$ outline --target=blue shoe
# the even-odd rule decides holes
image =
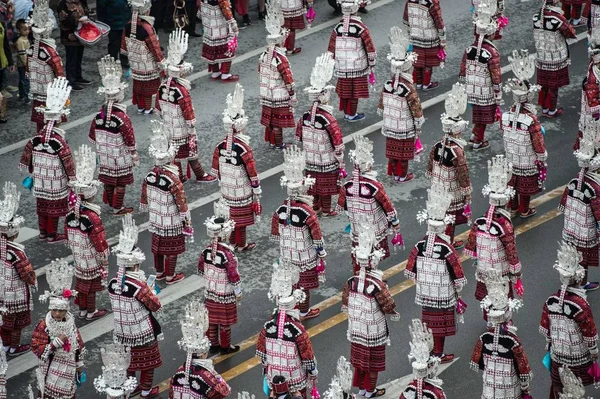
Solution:
[[[365,114],[363,113],[358,113],[353,116],[345,115],[344,119],[349,122],[354,122],[359,121],[365,118]]]
[[[124,79],[127,80],[130,78],[131,74],[131,68],[126,68],[124,72]]]
[[[593,291],[597,290],[600,286],[600,284],[597,282],[589,282],[582,287],[582,288],[587,291]]]

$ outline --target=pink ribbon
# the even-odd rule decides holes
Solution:
[[[444,48],[442,47],[440,47],[440,48],[437,55],[440,61],[444,62],[446,59],[446,52]]]
[[[339,174],[344,180],[348,175],[348,174],[344,168],[341,168],[339,172]]]
[[[588,369],[587,371],[589,375],[593,378],[594,382],[596,382],[600,381],[600,367],[597,362],[594,362]]]
[[[419,137],[417,137],[415,141],[415,155],[417,155],[423,152],[424,148]]]
[[[467,304],[461,299],[463,298],[458,298],[456,306],[456,312],[461,315],[465,313],[467,308]]]
[[[313,6],[310,6],[307,11],[306,14],[307,21],[310,27],[314,21],[316,17],[316,13],[314,10]]]
[[[316,384],[314,384],[311,391],[311,398],[314,399],[320,399],[320,395],[317,388]]]
[[[376,84],[376,77],[373,70],[372,69],[369,75],[369,84],[373,86],[374,85]]]
[[[524,294],[524,289],[521,278],[519,278],[515,284],[514,287],[516,292],[519,297],[522,297]]]
[[[392,245],[396,247],[401,245],[402,249],[405,249],[405,246],[402,234],[399,232],[395,234],[395,235],[392,239]]]
[[[324,274],[325,272],[325,263],[323,259],[320,259],[318,264],[316,268],[317,272],[320,274]]]
[[[507,26],[509,21],[507,17],[503,16],[500,16],[498,19],[498,25],[500,30],[506,27]]]
[[[237,49],[238,47],[238,45],[237,36],[233,36],[228,42],[227,44],[228,48],[228,53],[232,54],[233,55]]]
[[[464,208],[463,215],[464,216],[468,218],[470,218],[472,216],[472,212],[470,204],[466,204]]]

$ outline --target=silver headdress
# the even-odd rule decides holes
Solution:
[[[244,90],[241,84],[236,83],[233,93],[229,93],[227,96],[226,101],[227,108],[223,111],[223,125],[228,133],[227,140],[227,150],[231,152],[232,139],[234,134],[239,133],[243,133],[246,129],[248,122],[248,118],[246,115],[243,107],[244,103]]]
[[[150,121],[151,123],[152,136],[150,141],[149,154],[155,158],[155,164],[160,166],[170,164],[174,159],[177,152],[177,147],[172,144],[170,135],[167,129],[164,128],[162,121],[154,119]]]
[[[357,221],[357,245],[352,248],[352,252],[361,268],[369,268],[376,269],[381,259],[385,256],[385,252],[378,248],[378,242],[374,225],[372,224],[370,219],[365,216]]]
[[[206,334],[209,327],[209,322],[208,311],[201,300],[194,300],[186,305],[184,318],[181,322],[182,339],[178,341],[179,347],[187,352],[184,374],[189,384],[189,374],[193,356],[206,354],[210,349],[210,341]]]
[[[48,122],[45,128],[46,129],[45,138],[47,142],[55,124],[61,121],[63,116],[68,116],[70,112],[68,107],[70,102],[69,98],[71,90],[69,83],[65,77],[60,77],[54,79],[47,87],[46,101],[45,106],[35,108],[39,112],[43,112],[45,121]]]
[[[485,283],[487,290],[487,296],[481,301],[480,305],[483,310],[487,312],[488,322],[495,326],[508,322],[512,317],[513,312],[517,311],[524,304],[520,299],[509,299],[510,282],[507,276],[502,276],[502,272],[492,269],[488,269],[484,277]]]
[[[498,22],[495,17],[497,10],[497,0],[480,0],[480,1],[476,8],[474,18],[474,24],[476,29],[476,33],[482,36],[488,36],[494,34],[498,29]]]
[[[15,184],[11,182],[5,182],[3,190],[4,198],[0,203],[0,234],[6,235],[8,237],[12,237],[16,235],[24,222],[24,218],[17,214],[20,201],[20,195]]]
[[[182,339],[177,342],[180,348],[191,354],[196,354],[200,355],[208,352],[210,348],[210,341],[206,335],[209,325],[208,311],[201,300],[193,300],[186,305],[184,318],[181,322]]]
[[[464,132],[468,125],[468,121],[464,120],[461,116],[466,111],[467,105],[466,85],[457,82],[452,86],[452,90],[445,99],[445,112],[441,116],[441,120],[444,133],[455,134]]]
[[[355,144],[355,149],[349,151],[349,156],[356,168],[357,168],[362,172],[366,172],[372,169],[374,163],[373,150],[373,142],[366,137],[358,134],[353,134],[352,138]]]
[[[71,184],[72,188],[76,195],[86,199],[90,198],[96,195],[100,182],[95,179],[96,163],[96,153],[92,151],[90,146],[82,144],[73,156],[76,169],[76,175],[77,179]]]
[[[411,325],[409,325],[409,331],[411,336],[410,347],[409,360],[412,360],[413,375],[415,379],[419,380],[428,379],[433,379],[437,377],[440,360],[439,358],[431,355],[434,344],[433,335],[431,329],[419,319],[413,319]],[[442,381],[437,381],[439,385]]]
[[[504,206],[515,194],[514,188],[507,185],[512,176],[512,164],[502,155],[498,155],[489,160],[488,161],[488,183],[483,187],[482,194],[489,197],[490,206]]]
[[[295,144],[285,149],[284,150],[284,162],[283,166],[284,172],[284,176],[281,177],[280,182],[282,187],[287,187],[288,196],[294,197],[300,195],[305,195],[308,189],[314,184],[316,180],[309,176],[305,176],[306,160],[306,155],[304,151],[299,149]]]
[[[289,33],[288,29],[284,28],[284,17],[281,8],[280,0],[274,0],[267,3],[267,14],[265,20],[265,26],[268,33],[266,39],[268,44],[273,45],[282,43]]]
[[[335,64],[335,60],[333,58],[331,53],[327,52],[317,57],[315,64],[311,72],[310,81],[311,86],[304,89],[304,91],[308,93],[310,102],[320,101],[325,103],[328,102],[331,92],[336,87],[329,84],[329,83],[333,76]]]
[[[582,136],[580,140],[580,144],[579,149],[574,152],[576,158],[580,167],[589,169],[593,171],[600,168],[600,142],[597,140],[600,138],[598,132],[600,127],[600,123],[591,117],[584,115],[585,121],[582,131]]]
[[[506,93],[512,92],[514,100],[518,103],[528,102],[532,100],[535,93],[540,90],[540,86],[530,83],[530,80],[533,76],[536,70],[534,57],[529,54],[528,50],[523,49],[521,50],[513,50],[512,55],[508,57],[510,63],[515,77],[507,80],[503,88]]]
[[[553,267],[554,269],[558,271],[560,280],[563,286],[568,286],[582,281],[585,275],[585,269],[580,264],[583,255],[577,250],[577,247],[562,240],[559,244],[559,248],[557,251],[557,259]]]
[[[78,294],[72,289],[72,285],[74,273],[74,267],[66,261],[62,259],[58,259],[52,262],[46,274],[46,278],[49,287],[49,291],[45,291],[45,293],[39,296],[39,300],[43,303],[49,300],[49,310],[69,310],[70,299],[76,296]]]
[[[183,61],[185,53],[187,52],[188,46],[189,34],[180,28],[179,27],[170,33],[169,37],[168,52],[168,56],[164,64],[163,64],[170,76],[177,77],[181,77],[188,74],[193,70],[193,66],[191,63]]]
[[[390,52],[387,57],[391,64],[392,70],[395,73],[408,72],[417,58],[417,54],[413,52],[409,52],[408,50],[410,46],[410,39],[407,32],[396,26],[395,26],[390,29],[389,37],[390,41]]]
[[[225,200],[221,197],[219,200],[214,202],[214,215],[206,219],[205,224],[207,228],[207,232],[209,237],[216,239],[216,238],[227,239],[235,227],[235,221],[230,218],[230,209]]]
[[[568,367],[564,366],[559,368],[559,374],[561,382],[563,386],[562,393],[559,394],[559,399],[586,399],[586,390],[583,384],[581,379],[574,374]]]
[[[130,365],[131,357],[130,348],[118,344],[112,343],[100,349],[103,364],[102,369],[102,375],[94,379],[94,387],[100,393],[105,393],[108,398],[119,398],[117,399],[127,398],[137,388],[137,379],[133,376],[128,378],[127,371]]]
[[[338,360],[336,370],[340,386],[343,392],[347,393],[347,394],[351,392],[352,388],[353,372],[351,364],[346,359],[343,355]]]
[[[452,200],[452,196],[447,192],[442,184],[434,184],[427,190],[428,196],[426,203],[426,209],[417,213],[417,219],[420,223],[427,222],[429,230],[436,233],[440,233],[444,231],[446,225],[454,223],[454,217],[446,213]]]
[[[135,223],[131,214],[128,214],[123,217],[122,224],[122,230],[120,231],[118,244],[113,249],[113,253],[115,253],[117,257],[117,265],[120,267],[130,267],[138,265],[143,262],[146,258],[145,254],[136,246],[138,239],[138,234],[139,230]]]
[[[31,26],[32,31],[34,35],[43,38],[49,37],[52,31],[53,27],[53,23],[49,16],[49,0],[35,0],[31,18],[29,22]]]
[[[97,62],[98,68],[102,83],[102,86],[97,90],[98,94],[104,94],[107,101],[122,101],[124,89],[128,86],[121,80],[122,74],[122,67],[120,61],[114,59],[111,55],[106,55]]]
[[[134,13],[138,13],[143,15],[149,11],[151,7],[151,0],[128,0],[128,2]]]
[[[361,0],[337,0],[337,3],[340,5],[343,15],[346,16],[352,15],[357,13],[359,8],[361,4]]]
[[[299,289],[293,289],[294,285],[298,283],[299,279],[299,272],[298,268],[280,259],[273,266],[271,285],[268,294],[269,300],[275,300],[279,309],[293,315],[296,304],[304,301],[305,295],[303,291]]]

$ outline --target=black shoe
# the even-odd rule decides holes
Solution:
[[[261,20],[265,20],[266,16],[266,12],[259,12],[258,15],[258,19]]]
[[[217,345],[213,346],[214,345],[211,345],[209,350],[209,354],[213,355],[214,354],[220,353],[221,349],[221,347]]]
[[[358,11],[359,12],[363,14],[367,14],[368,13],[368,9],[367,11],[366,7],[360,7]]]
[[[71,88],[72,91],[82,91],[85,89],[82,87],[78,84],[74,84]]]
[[[247,14],[246,13],[243,17],[243,22],[245,26],[249,26],[251,25],[251,21],[249,15]]]
[[[80,79],[76,80],[76,84],[84,86],[90,85],[92,82],[88,80],[81,78],[83,79]]]
[[[1,118],[3,119],[0,119],[0,124],[5,124],[9,121],[5,118]]]
[[[221,354],[228,354],[237,352],[240,350],[240,346],[238,345],[234,345],[236,346],[231,346],[228,348],[221,348]]]

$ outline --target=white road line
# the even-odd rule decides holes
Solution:
[[[210,203],[220,198],[219,191],[210,195],[201,198],[188,204],[190,211],[194,210]],[[424,110],[432,107],[444,101],[449,92],[446,92],[423,102],[422,106]],[[382,120],[353,133],[364,136],[379,130],[382,125]],[[283,171],[283,165],[279,165],[260,173],[261,180],[265,180]],[[49,264],[35,270],[38,277],[45,274],[49,266]],[[118,243],[118,235],[108,239],[107,241],[110,246],[114,245]],[[138,226],[140,232],[147,230],[149,226],[149,222],[145,222]],[[510,64],[501,68],[502,75],[512,70]],[[585,32],[577,35],[577,41],[581,41],[588,36]],[[343,141],[347,144],[352,140],[352,136],[345,136]],[[334,25],[331,21],[312,29],[316,29],[322,25]],[[375,4],[378,5],[392,1],[384,0]],[[73,256],[69,256],[64,259],[70,262]]]
[[[386,394],[381,397],[381,399],[396,399],[400,397],[406,387],[414,378],[412,374],[410,374],[405,376],[382,385],[381,388],[386,388]],[[438,374],[440,374],[457,362],[461,358],[457,357],[452,362],[440,365]]]
[[[328,28],[332,27],[339,22],[339,19],[335,18],[303,31],[297,34],[297,40]],[[94,113],[89,115],[67,123],[66,123],[60,127],[67,131],[83,124],[91,122],[93,118],[96,114]],[[240,63],[254,57],[258,56],[264,51],[265,47],[260,47],[236,57],[233,61],[234,64]],[[24,148],[29,139],[25,139],[16,143],[0,148],[0,155],[8,153],[12,151]],[[389,4],[395,0],[381,0],[368,6],[371,11]],[[188,78],[189,81],[194,81],[208,75],[208,71],[205,67],[202,71],[192,74]],[[127,107],[132,105],[131,98],[121,103]]]
[[[197,275],[191,275],[175,286],[167,286],[159,295],[163,307],[168,305],[204,287],[204,279]],[[111,313],[102,319],[88,324],[79,329],[84,342],[89,343],[101,336],[112,331],[114,327],[113,313]],[[9,366],[7,370],[6,378],[9,379],[38,366],[39,360],[31,351],[25,354],[8,362]]]

